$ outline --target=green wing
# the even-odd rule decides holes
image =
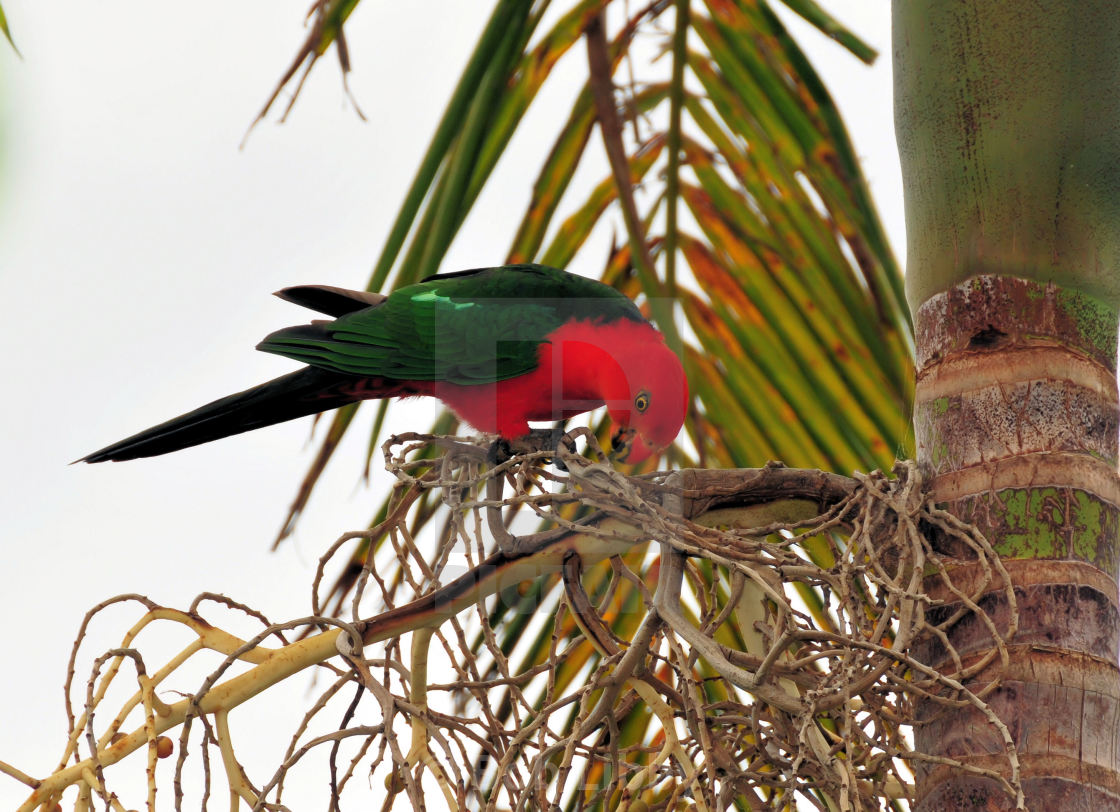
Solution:
[[[528,373],[536,367],[538,348],[559,325],[576,318],[607,321],[623,318],[641,320],[641,314],[631,301],[608,285],[544,266],[521,265],[473,270],[436,276],[393,292],[382,304],[341,316],[337,320],[283,329],[267,337],[257,348],[318,367],[349,374],[421,381],[445,381],[460,384],[490,383]]]

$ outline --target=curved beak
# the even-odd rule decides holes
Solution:
[[[650,457],[651,451],[644,442],[642,442],[633,428],[621,426],[612,434],[610,460],[630,464],[636,464]]]

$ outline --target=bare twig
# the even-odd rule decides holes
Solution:
[[[365,576],[377,579],[386,611],[350,622],[319,613],[280,625],[241,603],[204,593],[184,613],[131,594],[102,603],[84,620],[68,670],[70,683],[90,619],[109,605],[135,600],[145,611],[116,647],[94,659],[82,714],[72,716],[64,759],[55,773],[39,781],[4,763],[0,770],[31,788],[24,811],[55,800],[74,784],[87,805],[95,795],[123,810],[109,783],[115,765],[136,748],[148,747],[148,808],[155,804],[157,737],[173,727],[181,730],[174,782],[175,808],[184,808],[183,768],[189,757],[203,762],[202,803],[209,795],[212,745],[234,793],[255,809],[281,810],[285,780],[315,748],[330,745],[327,808],[341,809],[343,794],[362,791],[349,779],[365,770],[381,773],[389,799],[404,794],[415,809],[424,808],[426,789],[437,788],[444,805],[492,810],[561,807],[578,791],[585,807],[620,809],[687,804],[701,810],[727,808],[741,799],[751,808],[779,811],[797,803],[827,809],[879,809],[879,799],[908,797],[906,764],[949,764],[998,781],[1021,807],[1020,766],[1010,733],[983,699],[996,682],[1015,628],[1015,601],[1007,573],[982,535],[931,505],[916,467],[899,463],[894,479],[878,474],[851,478],[775,466],[743,471],[683,471],[640,478],[625,476],[608,465],[593,436],[585,435],[586,451],[532,452],[496,465],[486,462],[488,441],[406,435],[385,443],[386,466],[397,478],[397,495],[384,521],[370,530],[346,535],[328,549],[317,570],[316,585],[351,540],[366,543]],[[332,676],[293,721],[294,734],[277,768],[259,790],[241,765],[228,719],[241,705],[312,664]],[[915,700],[974,707],[1003,742],[1008,768],[1004,773],[915,752],[906,733]],[[190,630],[197,638],[150,673],[134,641],[142,629],[167,622]],[[205,650],[222,654],[221,664],[173,705],[156,696]],[[238,639],[198,613],[214,601],[261,621],[253,638]],[[126,661],[135,662],[139,688],[107,723],[100,720],[109,687]],[[992,639],[991,650],[959,654],[949,644],[948,627],[971,616]],[[412,531],[415,515],[443,503],[451,514],[438,538],[423,543]],[[967,588],[954,582],[944,540],[952,538],[954,554],[977,562]],[[931,638],[947,649],[946,665],[934,669],[914,652]],[[1002,590],[1005,608],[999,621],[985,613],[980,595]],[[954,608],[931,613],[927,583],[955,602]],[[449,576],[452,551],[462,551],[471,566],[457,578]],[[285,629],[313,629],[308,638],[285,643]],[[195,719],[201,727],[201,750],[187,750]],[[310,729],[336,709],[334,732]],[[563,472],[544,467],[547,455],[559,456]],[[409,747],[398,741],[402,725],[412,730]],[[924,533],[931,526],[942,536],[936,545]],[[523,533],[524,516],[542,523]],[[230,677],[235,662],[249,669]]]

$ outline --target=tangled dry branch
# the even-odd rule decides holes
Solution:
[[[976,705],[1006,742],[1008,793],[1023,804],[1011,734],[983,702],[1015,629],[1015,596],[1006,572],[984,538],[929,502],[918,469],[900,462],[892,479],[878,473],[854,479],[775,466],[744,471],[682,471],[631,478],[611,468],[588,433],[584,453],[531,451],[497,464],[483,442],[413,434],[385,443],[386,466],[398,479],[388,512],[376,527],[341,537],[322,557],[313,588],[312,616],[280,625],[218,596],[202,595],[187,611],[170,610],[140,596],[121,596],[92,610],[75,645],[67,686],[67,701],[88,619],[113,602],[137,600],[146,612],[117,647],[94,659],[81,712],[68,711],[71,729],[57,770],[40,781],[2,763],[0,768],[32,789],[22,809],[48,808],[76,786],[78,809],[99,795],[108,807],[124,809],[110,788],[111,765],[147,747],[147,806],[155,809],[157,757],[178,750],[173,790],[177,809],[191,793],[207,806],[215,751],[234,802],[253,809],[284,810],[284,785],[313,753],[327,752],[331,809],[348,793],[370,792],[355,777],[377,773],[391,798],[404,795],[417,810],[436,796],[455,809],[727,809],[787,809],[798,798],[823,810],[878,809],[909,797],[908,766],[929,758],[911,747],[915,702]],[[326,673],[272,775],[252,779],[240,765],[228,718],[240,705],[311,665]],[[180,623],[195,637],[154,672],[133,642],[141,630],[156,622]],[[323,608],[321,579],[347,553],[356,572],[348,621]],[[256,619],[260,633],[243,640],[202,619],[201,606],[215,599]],[[175,685],[185,698],[168,705],[169,687],[204,650],[223,656],[200,686]],[[109,686],[130,663],[139,687],[106,723],[100,717]],[[955,652],[947,629],[964,621],[981,624],[991,638],[982,651]],[[980,595],[1003,589],[1012,612],[999,623],[983,611]],[[989,577],[965,590],[953,583],[953,564],[977,564]],[[417,517],[444,508],[442,529],[416,536]],[[289,643],[283,632],[299,628],[307,636]],[[176,747],[161,734],[178,727]]]

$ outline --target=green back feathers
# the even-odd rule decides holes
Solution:
[[[552,268],[535,265],[515,265],[438,275],[392,292],[382,304],[340,316],[337,320],[283,329],[267,337],[257,348],[285,356],[312,366],[350,374],[403,380],[442,381],[459,384],[490,383],[528,373],[536,367],[538,348],[554,330],[570,320],[611,321],[622,319],[644,321],[635,304],[608,285]]]

